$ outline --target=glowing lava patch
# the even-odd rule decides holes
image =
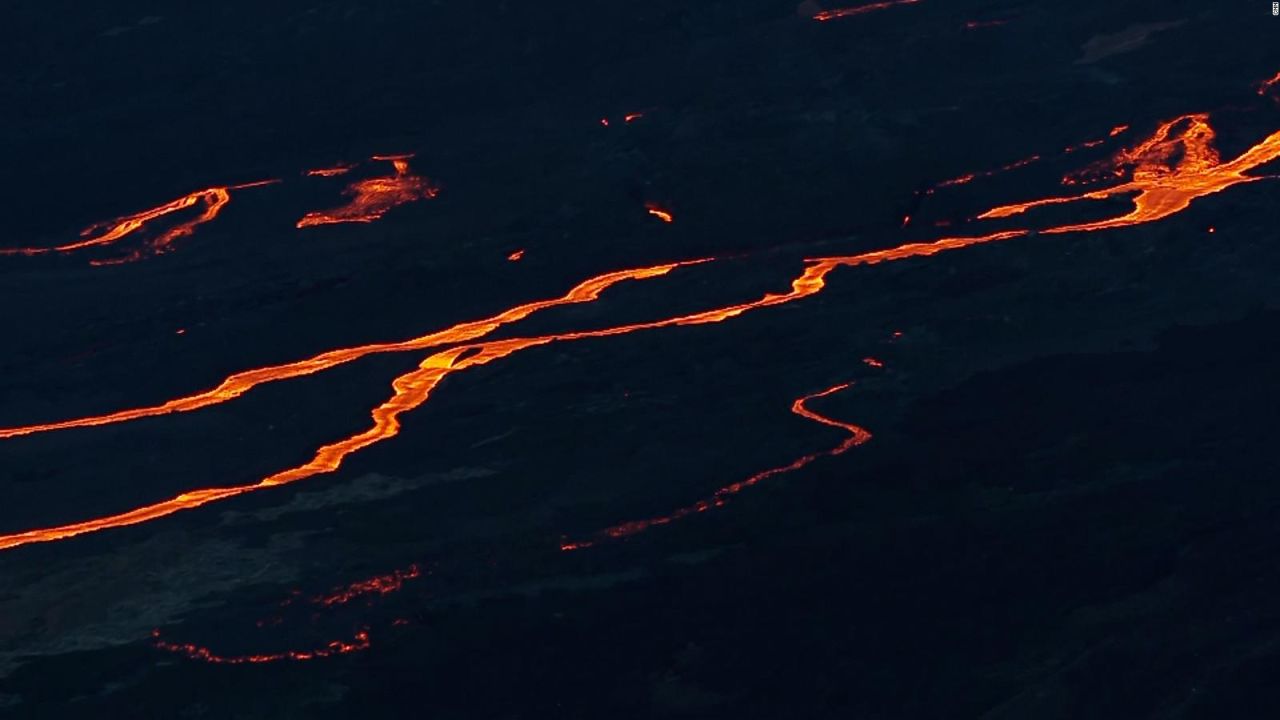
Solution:
[[[413,202],[436,197],[440,190],[426,179],[412,173],[408,164],[413,155],[395,155],[391,156],[374,156],[372,160],[392,162],[393,175],[363,179],[352,183],[343,192],[352,199],[348,204],[329,210],[308,213],[295,224],[300,228],[339,223],[370,223],[380,219],[392,209]]]

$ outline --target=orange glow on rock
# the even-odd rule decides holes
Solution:
[[[886,0],[865,5],[822,11],[814,15],[812,19],[822,22],[864,14],[889,8],[894,6],[914,4],[920,0]]]
[[[525,250],[521,249],[515,251],[508,255],[507,260],[513,262],[519,261],[523,258]]]
[[[409,164],[412,154],[373,156],[372,160],[392,162],[394,175],[364,179],[354,182],[345,189],[343,194],[352,197],[348,204],[331,210],[308,213],[296,223],[296,227],[300,228],[339,223],[371,223],[381,218],[392,209],[418,200],[435,198],[440,190],[424,178],[410,172]]]
[[[745,479],[720,488],[708,497],[664,515],[622,523],[603,530],[590,539],[576,541],[562,540],[559,548],[563,551],[572,551],[592,546],[603,540],[614,540],[632,536],[657,526],[667,525],[699,513],[725,506],[732,497],[768,479],[801,469],[819,458],[837,456],[870,440],[872,434],[860,426],[835,420],[819,414],[809,409],[807,403],[842,391],[850,387],[851,383],[843,383],[797,399],[792,403],[791,412],[803,418],[847,432],[849,437],[833,448],[804,455],[788,464],[757,473]]]
[[[375,354],[424,350],[449,344],[476,340],[505,325],[520,321],[544,309],[597,300],[603,291],[620,282],[661,277],[677,268],[709,262],[702,259],[606,273],[580,283],[561,297],[522,304],[485,319],[460,323],[445,329],[404,341],[372,344],[332,350],[299,361],[249,370],[228,376],[215,388],[158,405],[135,408],[101,415],[37,425],[0,429],[0,439],[52,431],[114,424],[175,413],[188,412],[230,401],[262,384],[306,376]]]
[[[644,117],[644,113],[640,112],[636,112],[624,115],[624,123],[631,123],[635,121]]]
[[[1258,95],[1264,96],[1274,87],[1280,84],[1280,71],[1277,74],[1260,84],[1257,90]]]
[[[874,368],[882,368],[886,365],[882,361],[874,357],[867,357],[863,359],[864,364]]]
[[[191,235],[199,225],[212,221],[230,201],[231,191],[275,184],[279,180],[265,180],[230,186],[217,186],[193,192],[159,206],[138,213],[91,225],[80,233],[82,240],[58,246],[39,248],[0,249],[0,255],[18,255],[31,256],[50,253],[69,253],[86,249],[110,246],[141,231],[150,223],[180,211],[202,205],[204,209],[199,216],[173,226],[151,239],[144,248],[133,250],[122,262],[137,260],[168,250],[173,241]]]

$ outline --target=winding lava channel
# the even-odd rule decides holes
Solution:
[[[701,264],[705,260],[618,271],[587,280],[560,299],[522,305],[487,320],[465,323],[410,341],[331,351],[301,362],[238,373],[213,390],[155,406],[89,418],[0,430],[0,439],[66,428],[101,425],[205,407],[228,400],[261,383],[310,374],[372,353],[418,349],[454,342],[469,342],[434,353],[392,382],[393,395],[372,410],[369,429],[319,448],[311,460],[249,484],[194,490],[122,513],[59,526],[29,530],[0,536],[0,550],[137,524],[246,493],[292,483],[338,469],[349,455],[399,434],[399,416],[422,405],[445,377],[468,368],[485,365],[523,350],[558,343],[622,335],[663,328],[717,324],[753,311],[786,304],[821,293],[832,270],[936,255],[948,251],[1032,235],[1032,228],[1002,230],[978,236],[942,238],[853,255],[812,258],[786,292],[768,293],[758,299],[680,316],[599,329],[471,342],[505,323],[520,319],[544,307],[595,300],[604,289],[622,280],[662,276],[681,266]],[[1212,147],[1213,132],[1205,115],[1188,115],[1161,125],[1152,138],[1112,159],[1116,172],[1133,175],[1128,181],[1106,189],[1001,206],[980,214],[979,219],[1011,217],[1040,206],[1103,199],[1132,193],[1133,211],[1110,219],[1048,227],[1037,232],[1048,234],[1094,231],[1140,225],[1164,219],[1188,207],[1193,200],[1259,179],[1244,173],[1280,157],[1280,132],[1273,133],[1229,162],[1221,162]]]

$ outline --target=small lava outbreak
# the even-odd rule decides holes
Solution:
[[[160,650],[184,656],[191,660],[215,664],[237,665],[242,664],[258,664],[285,661],[304,661],[325,658],[367,650],[371,645],[368,629],[362,628],[354,633],[350,641],[334,640],[321,647],[307,650],[288,650],[270,653],[235,655],[220,655],[206,647],[190,643],[176,643],[164,640],[159,630],[153,631],[153,646]]]
[[[397,207],[420,200],[435,198],[440,190],[427,180],[411,172],[408,164],[413,154],[373,156],[372,160],[391,162],[394,170],[392,175],[364,179],[353,182],[343,192],[351,198],[348,204],[329,210],[308,213],[295,224],[299,228],[344,223],[370,223],[382,218],[387,212]]]
[[[823,22],[860,15],[890,8],[895,6],[915,4],[921,0],[888,0],[869,4],[821,11],[813,15],[813,20]]]

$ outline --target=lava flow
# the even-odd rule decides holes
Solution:
[[[838,421],[819,414],[809,409],[807,403],[842,391],[850,387],[851,383],[843,383],[813,394],[806,395],[792,402],[791,412],[809,420],[842,430],[850,436],[831,449],[804,455],[786,465],[769,469],[716,490],[711,496],[663,515],[619,524],[598,532],[593,539],[575,541],[563,540],[559,548],[564,551],[577,550],[592,546],[601,540],[623,538],[635,535],[656,526],[666,525],[693,515],[725,506],[732,497],[768,479],[798,470],[823,457],[837,456],[870,440],[872,436],[870,432],[859,426]]]
[[[887,0],[882,2],[878,2],[860,6],[826,10],[817,13],[811,19],[823,22],[862,14],[886,9],[894,6],[914,4],[920,0]]]
[[[61,526],[24,531],[0,537],[0,550],[140,523],[241,494],[290,483],[337,470],[349,455],[399,435],[400,415],[420,407],[444,378],[464,369],[481,366],[526,349],[579,340],[617,336],[655,329],[719,323],[753,311],[786,304],[821,293],[828,275],[835,269],[932,256],[943,252],[1031,235],[1032,228],[1003,230],[975,236],[941,238],[852,255],[813,258],[791,283],[790,291],[767,293],[758,299],[674,317],[591,330],[473,342],[434,353],[392,382],[393,395],[371,411],[372,424],[368,429],[319,448],[310,461],[245,485],[194,490],[119,514]],[[1005,218],[1038,206],[1135,193],[1133,211],[1112,219],[1041,228],[1043,234],[1092,231],[1140,225],[1164,219],[1186,208],[1194,200],[1258,178],[1244,174],[1280,156],[1280,131],[1272,134],[1229,162],[1220,162],[1211,145],[1213,134],[1202,114],[1176,119],[1159,127],[1152,139],[1118,155],[1116,162],[1133,164],[1133,179],[1114,187],[1074,196],[1002,206],[983,213],[979,218]],[[259,383],[309,374],[373,352],[413,349],[412,342],[333,351],[302,362],[239,374],[225,381],[226,392],[212,391],[154,407],[97,417],[2,431],[0,438],[47,430],[97,425],[207,406],[235,397]],[[417,346],[431,346],[443,342],[467,342],[458,336],[481,337],[501,325],[551,305],[595,300],[604,289],[620,280],[663,275],[677,267],[696,263],[676,263],[607,274],[586,281],[561,300],[523,305],[489,320],[460,325],[417,340]],[[1172,170],[1166,165],[1175,157],[1180,158]]]
[[[392,162],[394,175],[363,179],[350,184],[343,193],[352,199],[347,205],[327,211],[319,211],[308,213],[296,223],[296,227],[302,228],[320,225],[342,223],[371,223],[381,218],[392,209],[418,200],[435,198],[440,190],[424,178],[410,172],[409,164],[412,154],[373,156],[372,160]]]
[[[91,225],[80,233],[82,240],[58,246],[8,249],[0,249],[0,255],[18,255],[31,256],[50,253],[67,253],[112,245],[138,232],[154,221],[177,212],[202,204],[205,210],[195,218],[179,223],[152,239],[145,248],[132,251],[124,261],[135,260],[167,250],[174,240],[191,235],[197,227],[214,219],[229,202],[231,191],[264,186],[280,182],[276,180],[265,180],[230,186],[217,186],[196,191],[162,205],[138,213]]]

